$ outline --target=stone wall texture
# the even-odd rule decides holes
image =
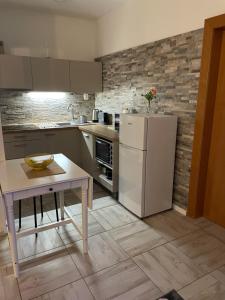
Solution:
[[[190,170],[192,153],[192,147],[196,109],[198,89],[203,33],[203,29],[190,32],[144,45],[99,58],[97,59],[103,63],[103,93],[96,94],[95,107],[110,113],[121,112],[125,108],[134,108],[139,112],[146,112],[147,104],[141,95],[147,92],[152,85],[158,88],[158,96],[152,104],[151,112],[156,113],[160,113],[173,114],[178,116],[178,125],[175,168],[174,189],[173,201],[180,206],[186,208],[188,199]]]
[[[74,104],[75,108],[75,117],[79,117],[79,115],[84,115],[88,116],[88,119],[91,120],[91,114],[95,104],[94,95],[90,95],[89,100],[85,101],[83,99],[83,95],[76,95],[72,93],[46,93],[38,95],[39,94],[30,94],[29,92],[11,91],[0,91],[0,108],[2,119],[2,125],[14,124],[35,123],[48,122],[67,121],[72,120],[71,113],[67,111],[67,108],[70,103]]]

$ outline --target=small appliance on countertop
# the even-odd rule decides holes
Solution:
[[[109,125],[110,121],[109,123],[109,114],[107,112],[99,111],[98,119],[100,124],[107,125]]]
[[[113,120],[112,125],[113,123],[113,129],[119,132],[120,126],[120,114],[119,113],[115,113],[113,116]]]
[[[97,123],[99,120],[99,110],[97,109],[93,109],[92,112],[92,122]]]
[[[87,123],[87,116],[83,115],[80,115],[79,118],[79,123],[82,124]]]

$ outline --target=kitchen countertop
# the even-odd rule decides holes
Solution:
[[[84,126],[87,124],[89,125],[93,123],[77,124],[58,125],[56,124],[60,124],[60,122],[56,123],[57,122],[47,122],[45,123],[34,123],[16,124],[2,125],[2,128],[3,134],[6,133],[22,132],[29,131],[35,131],[46,130],[59,129],[76,128]],[[70,123],[68,122],[61,122],[61,124]]]
[[[94,123],[76,124],[69,125],[64,123],[70,123],[68,122],[62,122],[61,123],[66,125],[56,125],[60,123],[60,122],[56,123],[52,122],[47,122],[45,123],[37,123],[17,124],[3,125],[2,128],[3,134],[10,133],[14,133],[30,131],[54,130],[62,129],[77,128],[82,131],[93,134],[100,137],[113,141],[117,141],[119,140],[119,136],[118,132],[106,125],[102,125]]]
[[[79,128],[80,130],[106,139],[113,141],[118,141],[119,139],[119,133],[115,130],[109,127],[110,126],[102,125],[97,125],[91,124],[93,125],[89,125],[79,126]]]

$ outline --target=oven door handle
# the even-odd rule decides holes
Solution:
[[[96,140],[96,143],[100,144],[104,144],[105,142],[98,140]]]
[[[102,139],[98,137],[97,139],[96,137],[96,143],[103,144],[111,145],[112,143],[113,142],[103,139]]]

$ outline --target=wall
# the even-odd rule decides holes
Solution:
[[[167,1],[163,0],[130,0],[117,9],[109,13],[98,20],[98,56],[101,56],[140,45],[197,29],[204,27],[204,19],[216,15],[225,13],[225,0],[191,0],[187,1],[179,0],[171,0]]]
[[[82,95],[77,95],[69,93],[51,93],[31,94],[27,92],[18,92],[0,91],[0,108],[2,119],[2,124],[5,125],[16,123],[18,124],[31,123],[66,121],[71,121],[71,113],[67,111],[67,106],[71,103],[75,105],[75,116],[77,117],[83,114],[88,116],[89,120],[91,120],[91,113],[94,106],[94,95],[90,95],[90,100],[84,101]]]
[[[81,60],[87,61],[92,60],[96,57],[96,22],[93,20],[82,19],[48,14],[27,10],[0,8],[0,40],[3,40],[5,45],[5,49],[7,53],[23,55],[44,57],[48,56],[58,58]]]
[[[199,77],[203,30],[195,31],[179,35],[141,46],[133,48],[103,57],[99,59],[103,64],[103,93],[96,94],[96,107],[110,113],[116,112],[120,112],[125,108],[134,108],[139,112],[146,112],[147,106],[146,100],[141,95],[146,92],[152,86],[156,86],[158,90],[158,95],[156,100],[152,104],[151,113],[160,113],[173,114],[178,116],[178,127],[175,170],[174,191],[174,202],[183,207],[187,207],[189,184],[189,180],[193,137]]]

